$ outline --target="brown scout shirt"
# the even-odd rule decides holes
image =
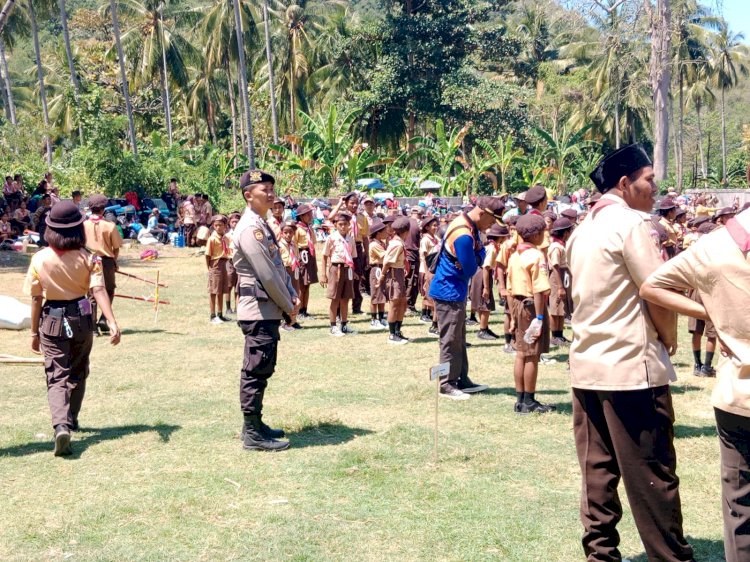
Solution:
[[[105,287],[100,258],[84,250],[57,251],[51,248],[45,248],[36,253],[32,258],[26,277],[23,290],[26,295],[33,296],[43,296],[48,300],[73,300],[85,296],[90,288],[97,287]]]
[[[750,417],[750,324],[750,263],[747,252],[742,252],[726,227],[703,236],[688,249],[664,264],[647,279],[650,284],[658,288],[696,289],[720,337],[735,354],[737,358],[721,358],[718,367],[718,375],[712,398],[712,405],[717,408],[741,416]],[[735,218],[750,240],[750,211],[745,211]]]
[[[575,307],[572,320],[573,340],[570,351],[571,384],[574,388],[596,390],[634,390],[665,385],[677,379],[666,349],[659,339],[644,302],[639,295],[640,286],[662,263],[658,249],[653,241],[651,215],[629,208],[622,198],[612,194],[604,194],[596,207],[574,231],[566,247],[566,255],[573,279],[572,296]]]
[[[86,247],[92,252],[101,257],[116,258],[116,251],[122,246],[122,239],[116,227],[116,225],[96,215],[93,215],[84,222],[84,226],[86,241]]]

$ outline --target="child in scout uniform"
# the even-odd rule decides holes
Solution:
[[[388,343],[398,345],[406,344],[409,340],[400,332],[407,305],[405,266],[406,261],[405,240],[411,226],[408,217],[397,217],[392,224],[394,235],[388,245],[383,261],[383,267],[381,277],[376,281],[377,285],[385,285],[385,290],[389,303],[388,319],[389,333]]]
[[[236,212],[229,215],[228,222],[229,228],[226,235],[230,242],[230,258],[227,262],[229,292],[225,296],[225,314],[233,314],[232,302],[236,310],[237,292],[237,286],[238,276],[233,263],[233,258],[235,247],[232,242],[234,229],[242,216]],[[232,289],[234,292],[234,299],[232,299]]]
[[[293,221],[288,221],[281,224],[279,244],[279,248],[283,264],[292,281],[292,285],[296,292],[299,293],[299,285],[300,269],[301,265],[299,261],[298,250],[294,238],[296,231],[296,223]],[[289,331],[303,328],[296,320],[296,314],[292,314],[284,317],[285,322],[281,327],[287,331]]]
[[[91,215],[84,223],[84,228],[86,239],[86,247],[101,259],[105,285],[110,303],[110,307],[115,295],[116,283],[117,260],[122,242],[122,238],[115,224],[104,219],[102,215],[108,200],[104,195],[92,195],[89,200]],[[100,333],[106,334],[110,331],[102,313],[97,323],[97,327]]]
[[[208,273],[208,289],[210,300],[210,323],[215,324],[231,321],[223,316],[223,295],[229,292],[231,288],[229,281],[227,261],[231,258],[230,240],[226,235],[227,218],[222,215],[215,215],[211,220],[213,231],[206,244],[205,256]]]
[[[726,562],[744,562],[750,559],[750,486],[747,475],[750,470],[750,392],[747,382],[750,377],[750,327],[748,323],[750,296],[750,211],[745,211],[726,223],[726,228],[717,229],[703,237],[678,256],[662,265],[646,279],[640,289],[641,297],[660,306],[685,315],[713,322],[722,347],[723,357],[720,361],[712,398],[719,440],[721,464],[722,509],[724,521],[724,547]],[[684,295],[684,291],[697,291],[701,299],[700,303]]]
[[[78,418],[85,392],[89,368],[89,357],[92,346],[94,327],[91,304],[86,295],[90,290],[108,324],[112,346],[120,341],[120,332],[113,314],[106,291],[100,257],[85,251],[84,219],[76,205],[68,200],[55,205],[47,217],[45,236],[49,247],[39,251],[33,256],[25,279],[24,292],[32,297],[31,320],[32,351],[44,354],[49,404],[55,435],[54,455],[59,456],[71,454],[70,432],[78,430]]]
[[[549,312],[552,338],[550,344],[558,346],[565,346],[571,343],[563,335],[565,318],[567,297],[567,290],[565,286],[565,279],[569,274],[565,252],[565,245],[571,234],[574,226],[570,220],[564,217],[554,221],[550,229],[551,239],[548,255],[549,278],[551,289],[549,301]]]
[[[538,246],[543,242],[546,226],[542,215],[528,214],[519,218],[516,225],[517,231],[522,241],[518,246],[515,253],[510,257],[508,267],[508,291],[510,301],[512,328],[516,336],[516,355],[514,369],[514,375],[517,400],[514,408],[516,413],[525,414],[534,412],[545,413],[553,411],[554,407],[538,402],[535,397],[539,361],[541,354],[549,351],[549,328],[546,302],[550,289],[546,259]]]
[[[717,225],[725,225],[728,220],[734,217],[736,213],[735,207],[724,207],[715,213],[713,220]]]
[[[499,225],[495,224],[487,231],[486,236],[488,242],[485,246],[485,257],[481,267],[477,271],[472,280],[470,291],[471,302],[479,314],[479,330],[476,337],[483,340],[494,340],[500,337],[489,328],[489,321],[490,313],[495,310],[495,303],[493,286],[498,254],[500,247],[503,230]]]
[[[285,206],[284,200],[280,198],[276,198],[271,211],[272,215],[267,222],[278,241],[281,237],[281,227],[284,221],[283,217]]]
[[[370,274],[369,284],[370,288],[370,303],[371,319],[370,328],[374,330],[379,330],[388,327],[385,317],[385,305],[387,301],[384,289],[384,285],[377,282],[382,276],[383,261],[386,251],[387,241],[386,237],[387,233],[386,225],[380,221],[372,223],[370,230],[369,254]]]
[[[434,302],[428,297],[429,288],[429,284],[432,275],[427,264],[427,256],[436,251],[439,243],[436,234],[439,225],[437,216],[432,216],[427,218],[422,221],[421,228],[422,235],[420,240],[419,255],[420,261],[418,283],[422,300],[422,310],[420,321],[424,323],[428,323],[433,325],[435,329],[435,336],[437,333],[437,322],[434,316]]]
[[[301,204],[297,209],[297,230],[295,234],[295,241],[298,248],[300,261],[302,266],[300,272],[300,290],[299,297],[301,303],[298,316],[299,319],[303,320],[311,317],[308,313],[309,296],[310,286],[318,282],[318,276],[315,246],[316,237],[310,225],[313,219],[313,208],[308,204]]]
[[[325,296],[331,300],[329,310],[330,332],[332,336],[339,337],[357,333],[348,326],[348,305],[354,294],[353,284],[354,270],[354,259],[358,253],[353,238],[350,234],[352,215],[346,211],[339,211],[335,218],[335,229],[325,242],[323,254],[323,272],[321,276],[321,285],[326,288]],[[340,312],[341,327],[336,326],[337,312]]]
[[[508,226],[506,230],[507,234],[500,247],[496,260],[498,272],[497,276],[499,289],[499,293],[504,309],[504,334],[505,344],[503,348],[503,352],[509,354],[515,354],[514,339],[514,335],[511,329],[511,322],[510,299],[507,288],[507,283],[508,265],[510,258],[515,252],[517,245],[517,234],[515,225],[519,216],[515,215],[508,216]]]

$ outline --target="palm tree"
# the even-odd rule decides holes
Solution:
[[[8,18],[5,25],[0,33],[0,62],[2,74],[4,97],[6,104],[6,114],[12,125],[17,126],[16,109],[8,64],[7,65],[6,46],[12,50],[16,39],[19,35],[24,34],[28,31],[26,26],[27,22],[23,10],[13,12]]]
[[[247,155],[251,169],[255,167],[255,154],[252,117],[248,96],[247,68],[245,60],[245,51],[242,22],[240,10],[240,0],[233,0],[233,8],[236,33],[235,35],[237,47],[238,57],[240,96],[244,110],[244,114],[247,132]]]
[[[710,66],[704,65],[700,70],[699,74],[687,90],[687,105],[691,104],[695,107],[698,136],[698,146],[700,161],[700,167],[701,177],[704,181],[704,187],[708,174],[707,165],[703,145],[703,140],[702,117],[701,112],[703,107],[707,105],[712,108],[716,98],[710,87],[712,80]]]
[[[228,85],[218,74],[218,70],[208,73],[205,66],[202,70],[196,72],[191,86],[185,97],[185,104],[187,113],[191,117],[196,128],[199,119],[205,120],[209,135],[213,144],[217,143],[216,124],[217,111],[220,105],[220,92],[226,89]]]
[[[52,159],[52,154],[51,141],[49,135],[49,113],[47,103],[46,91],[44,83],[44,75],[41,57],[38,28],[33,0],[27,0],[27,10],[31,26],[34,48],[40,99],[42,107],[42,111],[45,130],[44,137],[44,141],[46,149],[46,157],[47,165],[51,167]]]
[[[65,49],[70,75],[70,79],[76,101],[79,101],[80,89],[80,83],[75,69],[73,56],[69,34],[65,0],[58,0],[58,4],[60,12],[62,30]],[[79,135],[81,142],[83,139],[83,132],[82,125],[79,124]]]
[[[523,56],[518,60],[517,65],[519,74],[534,82],[537,100],[540,100],[544,91],[544,83],[540,76],[540,65],[545,62],[555,60],[558,54],[553,45],[552,36],[546,14],[543,8],[533,7],[527,4],[522,7],[522,18],[516,29],[516,34],[521,37],[524,42]]]
[[[268,85],[269,85],[270,103],[274,143],[278,145],[279,139],[279,127],[276,106],[276,95],[274,82],[273,63],[270,29],[269,13],[268,4],[268,0],[262,0],[265,41],[265,47],[267,59]]]
[[[724,183],[727,178],[727,156],[725,96],[726,90],[736,86],[739,81],[739,76],[748,76],[748,62],[750,58],[750,50],[742,42],[744,38],[744,34],[731,32],[726,21],[722,21],[718,27],[718,31],[711,34],[709,47],[710,51],[710,61],[713,77],[713,85],[719,89],[720,95],[721,126],[722,132],[722,176]]]
[[[111,13],[113,28],[113,32],[119,63],[121,79],[121,86],[126,107],[126,111],[128,119],[131,148],[134,156],[138,154],[132,106],[130,96],[126,68],[126,63],[122,47],[117,4],[117,0],[109,0],[109,9]]]

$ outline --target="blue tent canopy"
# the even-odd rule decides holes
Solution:
[[[366,179],[361,179],[357,180],[357,187],[370,190],[378,190],[386,188],[382,181],[378,178],[368,178]]]

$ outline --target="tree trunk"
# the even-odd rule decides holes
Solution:
[[[722,136],[721,140],[722,144],[722,186],[725,185],[727,174],[727,164],[726,135],[725,103],[725,89],[722,85],[720,92],[721,114],[721,128]]]
[[[704,154],[703,145],[703,137],[701,117],[701,107],[700,103],[696,103],[697,131],[698,129],[698,147],[700,159],[701,180],[705,180],[707,176],[706,162]]]
[[[110,7],[112,15],[113,33],[117,49],[121,78],[121,85],[126,108],[129,126],[129,133],[132,151],[135,157],[138,155],[132,107],[129,92],[129,87],[126,73],[125,60],[122,48],[118,14],[116,0],[110,0]]]
[[[663,180],[667,174],[669,132],[668,109],[671,73],[670,59],[671,51],[671,10],[669,0],[657,0],[655,15],[650,8],[650,1],[644,2],[650,11],[651,27],[651,46],[650,77],[654,110],[653,136],[654,140],[654,171],[656,180]]]
[[[615,122],[615,149],[620,149],[620,142],[621,136],[620,125],[619,102],[619,96],[618,94],[615,106],[615,116],[614,114]]]
[[[38,33],[38,28],[36,20],[35,10],[33,6],[33,0],[28,0],[29,12],[36,60],[37,74],[40,90],[40,97],[42,106],[44,126],[45,126],[44,140],[46,148],[46,155],[47,165],[51,167],[52,159],[52,154],[51,143],[49,133],[50,128],[46,94],[44,82],[44,75],[42,66]]]
[[[678,193],[682,193],[684,180],[684,79],[683,72],[680,70],[679,77],[679,104],[677,144],[678,148],[677,161],[677,189]]]
[[[232,139],[233,154],[236,156],[237,152],[237,138],[236,111],[234,95],[234,85],[231,78],[231,63],[227,62],[226,70],[228,81],[228,91],[231,115]]]
[[[173,142],[173,137],[171,117],[171,107],[167,71],[166,49],[164,28],[163,11],[163,2],[159,7],[159,22],[162,63],[162,71],[161,75],[165,114],[165,119],[168,136],[169,147],[171,147]]]
[[[4,5],[0,13],[0,31],[1,33],[6,23],[11,11],[15,4],[15,0],[7,0]]]
[[[240,0],[233,0],[233,5],[237,38],[239,65],[240,96],[243,102],[247,127],[247,154],[249,161],[250,168],[255,168],[255,154],[253,132],[251,111],[248,98],[247,69],[245,61],[244,42],[239,5]]]
[[[0,56],[2,65],[3,75],[4,89],[7,93],[9,114],[9,119],[15,127],[17,124],[14,101],[12,91],[4,44],[1,36],[0,39]]]
[[[270,26],[268,4],[268,0],[263,0],[263,10],[266,50],[268,70],[271,113],[274,143],[278,145],[279,139],[279,127],[276,106],[276,96],[274,80],[273,59],[271,48],[270,31]]]
[[[216,145],[217,140],[216,135],[214,123],[214,116],[215,112],[213,103],[210,97],[207,101],[207,124],[210,136],[213,144]]]
[[[11,117],[9,103],[8,92],[6,88],[6,84],[4,72],[1,65],[0,68],[0,77],[3,82],[2,90],[1,88],[4,109],[7,122],[10,121]]]
[[[75,69],[70,40],[65,2],[65,0],[58,0],[59,9],[60,9],[61,24],[63,33],[64,45],[69,69],[71,84],[73,88],[74,96],[77,105],[80,104],[79,95],[80,97],[80,83]],[[80,122],[78,124],[80,142],[83,142],[83,128]]]

